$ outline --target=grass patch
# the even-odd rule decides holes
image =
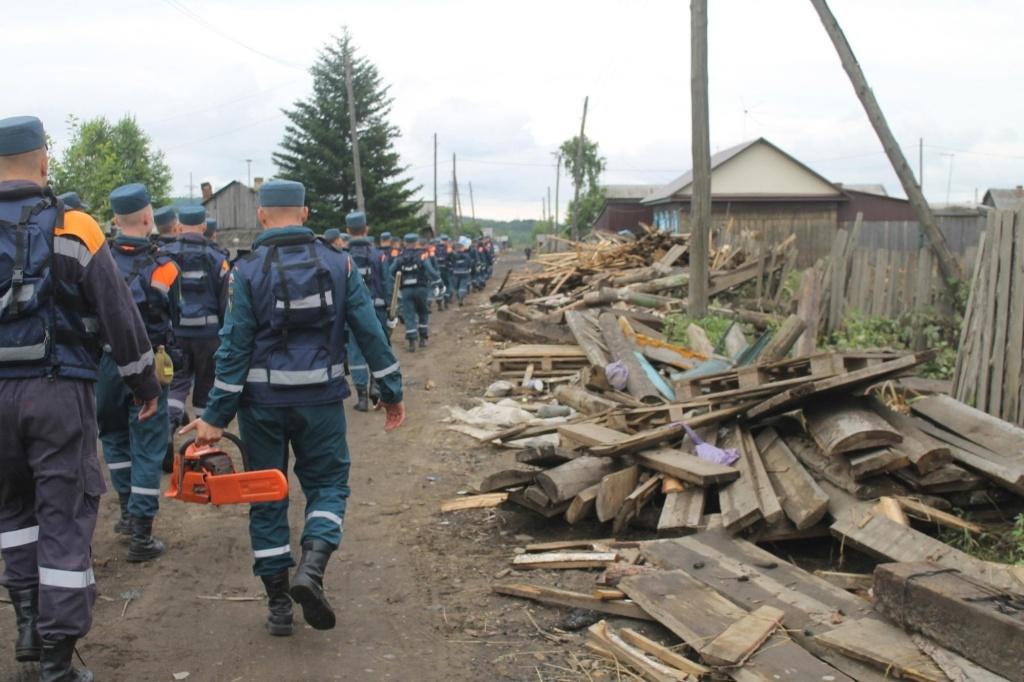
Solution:
[[[690,324],[694,324],[705,331],[709,340],[715,348],[719,348],[725,335],[734,321],[731,317],[711,315],[698,319],[692,318],[686,315],[678,314],[668,315],[665,319],[663,332],[670,342],[679,345],[690,347],[690,340],[687,331]]]
[[[1015,565],[1024,565],[1024,514],[1018,514],[1012,524],[1005,528],[976,536],[966,531],[946,530],[939,535],[940,539],[959,550],[983,560],[991,561]]]

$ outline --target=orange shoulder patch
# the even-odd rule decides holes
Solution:
[[[66,211],[64,219],[64,227],[53,232],[57,236],[74,236],[84,243],[91,254],[95,254],[105,242],[106,237],[96,221],[86,213],[81,211]]]
[[[157,267],[153,272],[152,279],[152,283],[162,284],[165,288],[169,289],[177,279],[179,270],[173,261],[169,261]]]

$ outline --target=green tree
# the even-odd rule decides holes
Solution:
[[[279,149],[273,156],[281,177],[305,183],[310,214],[308,224],[317,231],[344,226],[344,216],[357,206],[344,65],[346,51],[351,50],[351,65],[362,175],[362,183],[369,223],[374,232],[389,231],[396,235],[429,228],[427,221],[416,214],[421,204],[413,198],[420,188],[412,186],[393,144],[401,131],[388,121],[393,100],[375,65],[357,54],[347,30],[324,47],[312,67],[313,91],[308,98],[295,102],[293,109],[283,111],[289,120]]]
[[[575,180],[578,176],[581,181],[579,203],[578,207],[575,201],[570,200],[564,225],[566,233],[571,231],[575,216],[579,215],[578,225],[581,233],[590,229],[600,212],[604,199],[599,183],[600,176],[606,166],[606,159],[600,156],[597,143],[584,136],[581,163],[577,174],[576,161],[579,136],[575,136],[561,144],[560,149],[563,156],[566,172]]]
[[[123,184],[138,182],[145,184],[155,204],[165,203],[171,188],[172,174],[162,152],[154,148],[149,137],[139,126],[133,116],[126,115],[113,124],[103,116],[80,122],[75,116],[69,117],[70,143],[59,159],[51,159],[50,180],[57,194],[74,190],[90,208],[90,212],[102,222],[112,218],[108,197],[110,191]]]

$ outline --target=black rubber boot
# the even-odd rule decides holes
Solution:
[[[274,636],[290,636],[294,633],[292,600],[289,594],[289,582],[288,571],[272,576],[261,576],[268,598],[268,616],[265,625],[268,632]]]
[[[38,613],[38,588],[33,587],[20,590],[8,589],[8,593],[15,612],[17,635],[15,647],[15,659],[20,662],[40,661],[41,641],[36,628]]]
[[[368,389],[368,397],[371,404],[376,405],[380,401],[381,397],[379,387],[376,380],[371,377],[370,383]]]
[[[358,397],[354,409],[361,412],[367,412],[369,408],[368,403],[368,390],[366,386],[357,385],[356,388]]]
[[[412,353],[416,352],[416,341],[415,337],[407,337],[408,347],[408,351]]]
[[[324,594],[323,587],[324,572],[330,556],[334,549],[326,542],[314,540],[303,543],[301,558],[290,588],[291,598],[302,607],[304,620],[313,628],[319,630],[334,629],[336,622],[336,617]]]
[[[133,563],[149,561],[161,556],[165,550],[164,543],[152,536],[153,518],[132,517],[130,518],[131,530],[131,537],[127,560]]]
[[[427,346],[427,342],[428,340],[426,336],[421,334],[419,338],[419,348],[426,348]]]
[[[115,534],[123,536],[131,536],[131,529],[128,511],[128,506],[130,495],[126,494],[119,494],[120,519],[114,525],[113,529]]]
[[[40,682],[94,682],[94,675],[86,668],[75,669],[72,664],[76,639],[69,637],[43,639],[39,669],[40,677]]]

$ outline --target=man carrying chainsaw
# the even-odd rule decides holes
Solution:
[[[128,561],[137,563],[155,559],[164,552],[164,544],[152,535],[153,522],[159,506],[161,470],[169,439],[168,388],[175,374],[171,356],[179,357],[172,327],[178,315],[180,297],[178,268],[169,256],[159,253],[158,246],[149,239],[155,220],[148,192],[143,185],[136,183],[117,187],[109,197],[119,235],[110,244],[112,254],[146,326],[148,337],[156,355],[158,376],[162,387],[157,414],[151,419],[140,422],[137,416],[140,408],[133,404],[131,394],[111,356],[105,352],[100,364],[100,377],[96,392],[100,437],[112,484],[119,497],[121,515],[114,527],[115,532],[129,538]]]
[[[350,395],[344,376],[346,325],[362,350],[372,375],[377,379],[386,416],[385,431],[396,429],[405,421],[400,370],[374,311],[373,300],[350,256],[318,240],[312,230],[302,226],[308,216],[303,184],[276,179],[260,186],[258,218],[265,231],[255,240],[252,252],[237,261],[230,275],[229,300],[216,359],[216,378],[203,416],[182,429],[182,433],[195,432],[198,445],[216,443],[236,413],[250,468],[287,470],[289,444],[295,455],[294,469],[307,499],[299,565],[291,581],[287,570],[295,565],[289,541],[288,501],[254,503],[250,515],[250,533],[254,554],[254,573],[261,577],[269,598],[268,632],[283,637],[293,633],[292,598],[301,605],[306,622],[315,629],[332,629],[336,618],[323,590],[324,572],[330,556],[339,546],[349,489],[348,478],[350,465],[342,400]]]

